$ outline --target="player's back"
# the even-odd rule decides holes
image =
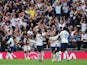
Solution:
[[[68,39],[69,33],[65,30],[64,30],[60,32],[61,43],[68,43]]]
[[[40,46],[43,45],[43,39],[41,38],[43,38],[41,34],[37,34],[36,37],[36,45]]]
[[[6,42],[10,44],[10,47],[14,46],[15,42],[14,44],[14,39],[12,38],[8,38],[10,39]]]

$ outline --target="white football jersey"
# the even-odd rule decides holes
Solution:
[[[57,38],[58,40],[58,35],[54,36],[48,38],[51,40],[53,40],[53,42],[49,45],[52,47],[56,47],[58,42]]]
[[[69,34],[66,30],[62,30],[64,31],[61,31],[59,35],[61,39],[61,43],[68,43],[68,38]]]
[[[11,48],[12,47],[16,44],[15,43],[13,38],[10,38],[7,42],[8,45],[9,43]]]
[[[32,39],[29,40],[31,46],[36,45],[36,41]]]
[[[43,44],[43,38],[41,34],[37,34],[36,37],[36,45],[38,46],[42,46]]]
[[[61,40],[59,39],[57,39],[56,42],[57,47],[60,47],[61,45]]]

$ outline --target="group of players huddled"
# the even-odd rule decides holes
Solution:
[[[63,51],[64,53],[67,57],[67,60],[69,60],[68,55],[68,53],[66,49],[67,48],[68,40],[69,33],[68,32],[66,29],[66,27],[63,28],[60,32],[56,31],[56,30],[55,28],[53,32],[50,28],[46,29],[48,30],[46,31],[41,30],[37,25],[33,30],[34,31],[36,35],[35,34],[35,39],[33,39],[32,40],[31,35],[29,35],[25,34],[27,33],[23,34],[23,36],[20,40],[20,43],[15,45],[19,45],[20,48],[20,44],[23,49],[24,53],[24,58],[27,59],[25,58],[30,58],[30,52],[32,51],[32,47],[33,45],[36,50],[37,50],[39,58],[39,61],[43,61],[44,59],[44,49],[43,42],[47,40],[49,44],[52,51],[52,61],[61,61],[62,58],[61,57]],[[7,47],[6,51],[8,51],[6,55],[7,60],[9,56],[10,58],[11,59],[16,58],[16,55],[14,54],[13,53],[14,48],[13,47],[16,41],[15,42],[15,37],[11,37],[11,35],[9,39],[7,42]]]

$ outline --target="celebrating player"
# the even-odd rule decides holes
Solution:
[[[28,37],[26,33],[22,35],[24,36],[23,37],[21,41],[23,41],[21,42],[25,44],[23,46],[24,54],[24,58],[26,59],[30,59],[30,52],[31,50],[28,38]],[[27,53],[28,51],[28,55]]]
[[[43,49],[44,51],[43,43],[43,39],[41,31],[41,29],[38,29],[36,36],[36,44],[39,56],[39,61],[43,61],[44,60],[44,56]]]
[[[66,58],[65,59],[69,60],[68,53],[66,49],[67,48],[68,40],[69,32],[68,34],[67,30],[65,26],[64,29],[61,31],[59,35],[61,39],[61,51],[63,51]]]
[[[16,39],[10,36],[9,40],[7,42],[7,47],[6,52],[7,50],[6,59],[11,59],[16,58],[16,56],[13,52],[15,49],[15,41],[14,43],[15,40]]]

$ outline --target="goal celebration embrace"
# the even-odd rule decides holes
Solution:
[[[87,0],[0,0],[0,65],[6,65],[4,64],[13,65],[27,65],[29,64],[34,65],[38,64],[39,65],[43,64],[41,65],[50,65],[54,63],[55,65],[59,64],[60,65],[66,64],[64,65],[78,65],[87,64],[86,59],[87,61]]]

